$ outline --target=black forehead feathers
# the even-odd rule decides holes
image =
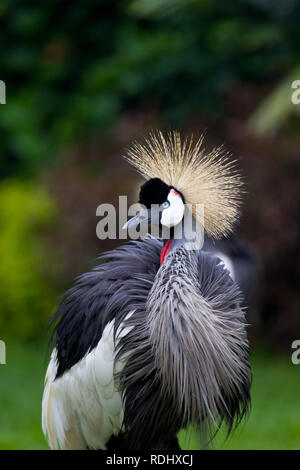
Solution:
[[[142,204],[148,208],[151,208],[151,204],[160,204],[167,200],[167,197],[171,188],[159,178],[152,178],[145,182],[141,187],[139,197],[139,203]]]
[[[148,208],[151,208],[151,204],[161,204],[166,201],[169,193],[172,188],[176,190],[181,196],[183,199],[183,197],[174,187],[170,186],[165,183],[159,178],[151,178],[142,185],[140,190],[139,197],[139,203],[142,204]]]

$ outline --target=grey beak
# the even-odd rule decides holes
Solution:
[[[151,221],[151,210],[149,209],[142,209],[137,215],[130,219],[124,224],[123,229],[125,230],[131,227],[135,227],[148,225]]]

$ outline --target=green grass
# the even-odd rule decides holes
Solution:
[[[300,424],[299,383],[300,366],[292,365],[290,358],[274,357],[257,351],[252,357],[252,366],[254,371],[252,393],[252,409],[249,419],[229,439],[225,441],[225,433],[220,432],[215,441],[214,448],[219,449],[300,449]],[[7,365],[0,365],[0,396],[1,410],[0,433],[0,449],[46,449],[47,445],[41,430],[41,403],[45,366],[45,345],[22,345],[7,341]],[[180,435],[180,441],[183,448],[197,449],[199,438],[196,432],[189,433],[182,431]]]
[[[40,345],[31,346],[25,346],[20,344],[16,344],[6,341],[6,365],[0,365],[0,398],[1,410],[0,433],[0,449],[47,449],[47,445],[41,430],[41,403],[45,366],[45,347]]]

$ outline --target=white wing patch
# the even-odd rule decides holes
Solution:
[[[106,449],[106,444],[112,434],[118,434],[121,430],[123,418],[123,408],[121,394],[118,390],[114,381],[114,370],[119,371],[124,367],[125,357],[115,363],[115,346],[113,336],[114,320],[106,325],[101,338],[96,348],[86,354],[78,363],[73,366],[60,377],[55,379],[57,368],[56,350],[53,351],[46,375],[42,407],[42,425],[44,434],[48,437],[49,444],[52,449]],[[127,329],[121,330],[121,325],[117,332],[116,338],[127,333]]]

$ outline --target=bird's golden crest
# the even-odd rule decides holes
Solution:
[[[186,203],[191,205],[194,217],[202,224],[204,219],[204,228],[209,237],[218,238],[229,235],[238,217],[242,188],[242,179],[235,167],[235,161],[230,160],[230,155],[224,151],[222,147],[216,148],[207,154],[203,146],[203,136],[195,142],[192,137],[182,140],[180,133],[176,131],[164,135],[161,131],[153,132],[142,142],[134,142],[125,157],[138,171],[145,179],[159,178],[167,184],[174,187],[183,194]],[[198,212],[198,208],[204,208],[204,215],[202,210]]]

